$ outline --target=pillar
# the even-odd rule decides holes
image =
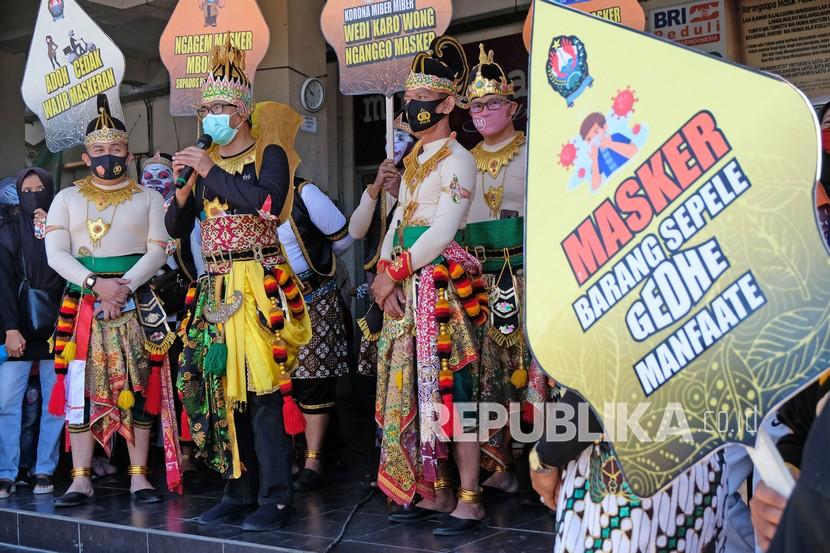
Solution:
[[[300,101],[300,90],[307,77],[318,77],[326,84],[326,45],[319,22],[324,0],[305,0],[301,2],[288,0],[259,0],[259,4],[270,31],[270,46],[256,73],[254,85],[254,96],[257,101],[272,100],[288,104],[303,116],[315,117],[317,125],[316,133],[300,131],[296,143],[296,148],[303,161],[298,170],[299,175],[316,183],[333,197],[337,199],[337,185],[334,175],[329,175],[329,142],[327,138],[330,131],[329,125],[334,123],[326,116],[329,104],[338,100],[327,95],[326,102],[320,112],[310,113],[304,110]]]
[[[16,175],[24,166],[25,158],[25,126],[24,117],[25,109],[20,90],[20,85],[23,80],[25,58],[21,55],[0,53],[0,73],[5,76],[0,82],[0,121],[3,127],[3,131],[0,135],[0,177]]]

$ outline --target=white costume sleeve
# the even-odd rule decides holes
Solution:
[[[307,207],[311,221],[321,232],[332,240],[334,253],[339,256],[351,246],[354,240],[346,231],[347,227],[347,220],[343,214],[325,193],[312,183],[308,183],[302,187],[301,192],[303,201]]]
[[[476,167],[470,156],[450,156],[439,165],[442,189],[433,220],[428,230],[419,237],[409,250],[412,271],[415,271],[430,263],[444,251],[455,238],[456,231],[463,226],[470,207],[476,184]]]
[[[69,211],[66,202],[66,190],[57,194],[50,206],[47,218],[47,233],[45,237],[45,247],[49,266],[69,282],[78,286],[83,286],[83,282],[92,272],[83,265],[72,255],[71,248],[70,225]]]
[[[378,199],[372,199],[368,192],[367,188],[363,193],[359,204],[352,214],[349,224],[349,233],[354,239],[359,240],[363,239],[370,228]],[[382,189],[380,193],[386,193]]]
[[[169,240],[164,221],[165,214],[163,197],[155,190],[147,190],[149,205],[147,247],[146,252],[131,269],[124,274],[124,279],[130,279],[129,287],[134,291],[149,280],[167,261],[166,245]]]

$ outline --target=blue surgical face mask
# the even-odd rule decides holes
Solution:
[[[217,115],[209,114],[203,118],[202,124],[203,129],[206,134],[210,135],[214,143],[220,145],[228,145],[235,137],[239,129],[230,127],[230,114],[221,114]]]

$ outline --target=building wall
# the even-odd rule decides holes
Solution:
[[[0,54],[0,74],[4,75],[4,79],[0,79],[0,119],[3,123],[3,131],[0,135],[0,177],[14,175],[22,168],[25,156],[24,129],[22,125],[8,124],[16,120],[20,122],[24,107],[20,91],[25,60],[23,55]],[[20,78],[13,78],[19,75]]]

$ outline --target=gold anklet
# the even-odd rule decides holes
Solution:
[[[323,458],[323,453],[319,451],[307,450],[306,449],[305,456],[304,454],[305,459],[316,460],[322,460]]]
[[[478,504],[482,502],[483,493],[480,487],[476,492],[472,491],[466,490],[459,488],[457,492],[457,496],[458,500],[470,504]]]
[[[73,479],[82,477],[89,478],[91,477],[93,473],[92,468],[88,467],[84,467],[80,468],[71,468],[71,476]]]
[[[139,476],[137,475],[145,476],[149,475],[149,470],[147,466],[137,465],[129,465],[127,470],[127,474],[131,476]]]
[[[440,477],[435,480],[433,487],[436,491],[444,489],[449,489],[453,488],[453,483],[451,479],[447,477]]]

